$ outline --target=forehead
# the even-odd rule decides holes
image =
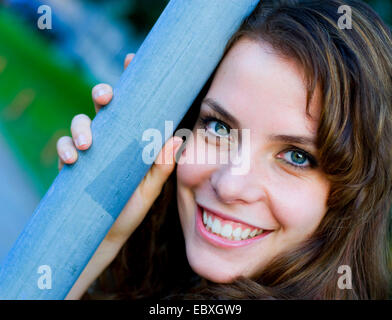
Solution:
[[[209,90],[207,97],[215,100],[240,121],[242,127],[267,129],[275,132],[279,128],[281,134],[291,134],[316,133],[319,115],[321,109],[318,89],[316,91],[309,108],[310,118],[306,113],[306,102],[307,94],[303,71],[294,60],[280,55],[264,42],[243,38],[236,42],[227,54],[219,67]]]

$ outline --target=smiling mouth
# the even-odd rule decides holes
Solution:
[[[203,209],[203,223],[207,230],[217,235],[229,240],[241,240],[250,239],[255,237],[263,233],[263,229],[254,228],[248,227],[245,225],[222,219],[211,213]]]
[[[202,223],[206,231],[210,234],[221,239],[226,242],[238,243],[238,244],[248,242],[263,237],[273,230],[265,230],[236,221],[225,219],[215,214],[204,208],[199,206],[201,217]]]

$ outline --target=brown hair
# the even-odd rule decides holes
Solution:
[[[163,191],[140,226],[130,238],[116,259],[100,278],[100,283],[106,298],[128,299],[146,297],[162,297],[257,299],[387,299],[390,293],[391,260],[389,243],[391,231],[390,214],[392,195],[392,88],[392,39],[390,30],[369,6],[359,1],[324,0],[320,1],[262,1],[228,43],[227,52],[241,36],[267,42],[280,54],[296,60],[306,73],[309,103],[317,85],[321,89],[322,108],[317,137],[320,165],[332,184],[328,200],[328,210],[315,233],[298,247],[275,258],[257,279],[239,278],[230,284],[215,284],[201,278],[191,270],[186,258],[184,240],[178,217],[176,194],[175,173],[168,179]],[[338,267],[346,264],[352,269],[352,290],[340,290],[337,284],[339,276]],[[187,115],[179,126],[191,128],[196,120],[201,99],[208,89],[211,79],[202,91]],[[337,26],[340,15],[337,8],[342,5],[349,5],[352,11],[352,29],[341,29]]]

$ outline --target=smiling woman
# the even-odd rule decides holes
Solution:
[[[227,128],[222,135],[216,131],[212,133],[226,139],[225,132],[235,123],[237,129],[250,129],[251,135],[250,170],[245,174],[233,176],[228,165],[179,164],[177,168],[177,192],[178,208],[184,234],[188,260],[194,271],[213,282],[230,282],[240,276],[252,277],[260,272],[273,257],[296,246],[313,233],[327,210],[326,203],[330,184],[323,172],[310,164],[315,157],[315,146],[300,144],[304,140],[315,141],[318,121],[321,108],[318,91],[310,105],[311,116],[306,116],[306,88],[302,72],[295,61],[281,57],[266,43],[244,37],[237,41],[225,57],[215,75],[206,97],[210,101],[216,101],[225,111],[215,115],[221,125]],[[200,118],[215,112],[208,104],[201,104]],[[190,142],[185,149],[195,148],[194,154],[202,152],[206,146],[200,143],[196,145]],[[206,211],[206,218],[212,225],[206,228],[200,223],[202,210]],[[245,239],[231,240],[233,230],[245,236],[249,232]],[[207,145],[207,150],[216,146]],[[220,268],[211,268],[213,264]],[[228,250],[229,246],[237,249]]]
[[[340,0],[323,1],[263,1],[229,42],[223,59],[179,127],[193,129],[193,133],[202,131],[205,139],[186,141],[179,153],[180,159],[190,153],[194,155],[207,153],[218,148],[219,143],[240,145],[239,160],[244,161],[244,154],[248,154],[249,170],[241,174],[232,174],[231,163],[189,163],[179,161],[177,168],[154,165],[142,189],[159,183],[151,177],[165,170],[163,191],[153,196],[142,190],[133,195],[108,235],[71,291],[67,298],[79,298],[95,278],[109,265],[96,284],[83,298],[129,298],[156,297],[278,299],[388,299],[390,278],[389,226],[392,195],[392,79],[392,41],[390,31],[370,7],[358,1],[344,1],[352,8],[353,24],[350,30],[338,28]],[[338,285],[340,266],[348,266],[352,272],[351,290]],[[73,128],[75,142],[81,132],[91,138],[88,119]],[[231,133],[235,130],[250,130],[250,147],[247,151],[240,138]],[[135,213],[149,198],[155,200],[145,217],[135,218]],[[166,153],[174,150],[165,145]],[[59,153],[67,147],[59,145]]]

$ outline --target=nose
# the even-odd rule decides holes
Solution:
[[[246,173],[240,175],[234,174],[229,166],[222,166],[211,174],[210,179],[210,183],[218,198],[221,202],[229,204],[240,203],[251,203],[259,201],[266,201],[268,193],[265,186],[265,182],[262,177],[251,169]]]

